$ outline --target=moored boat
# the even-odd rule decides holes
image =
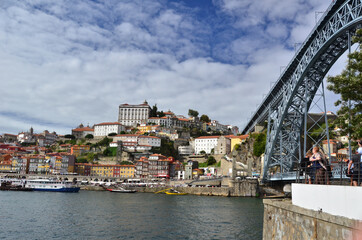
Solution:
[[[77,192],[81,189],[72,182],[68,181],[63,181],[52,179],[6,179],[6,182],[7,181],[11,182],[11,186],[15,189],[17,188],[19,189],[23,188],[29,191],[43,191],[62,192]],[[5,180],[2,180],[3,183]]]
[[[68,181],[62,181],[50,179],[35,179],[33,180],[27,180],[25,186],[26,187],[31,188],[35,191],[43,191],[62,192],[77,192],[81,189],[73,183]]]
[[[111,192],[118,193],[134,193],[138,191],[136,190],[128,189],[120,188],[116,188],[110,189],[112,188],[107,188],[106,190]]]
[[[33,191],[33,189],[29,188],[24,187],[26,186],[17,185],[13,185],[11,181],[8,181],[4,180],[6,181],[1,181],[0,190],[3,191]]]
[[[187,193],[182,193],[174,189],[170,189],[164,192],[168,195],[187,195]]]

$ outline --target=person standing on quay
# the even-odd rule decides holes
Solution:
[[[309,150],[308,150],[304,158],[302,159],[301,164],[301,170],[304,174],[305,178],[305,183],[307,183],[312,184],[312,180],[311,167],[310,157],[312,156],[312,152]]]
[[[362,140],[358,141],[359,148],[357,150],[357,154],[353,156],[352,157],[351,161],[353,164],[353,170],[352,177],[353,175],[352,184],[354,186],[360,186],[360,185],[362,181],[362,160]]]
[[[312,163],[311,170],[311,174],[315,184],[324,184],[325,182],[326,172],[326,168],[322,162],[323,160],[321,153],[319,151],[319,147],[315,146],[314,148],[313,146],[313,154],[310,158],[310,160]]]
[[[359,140],[358,143],[358,147],[359,145],[357,152],[358,153],[360,157],[360,161],[362,162],[362,140]]]

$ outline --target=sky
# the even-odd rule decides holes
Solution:
[[[315,25],[316,21],[327,8],[331,1],[319,0],[175,0],[118,1],[84,0],[0,0],[0,77],[1,81],[0,96],[0,133],[10,133],[14,134],[34,128],[34,132],[55,131],[59,134],[68,134],[80,124],[88,125],[118,121],[118,108],[120,104],[141,104],[146,100],[152,106],[156,104],[159,110],[172,111],[176,114],[187,116],[189,109],[193,109],[221,123],[243,127],[281,73],[283,66],[287,66],[294,54],[296,44],[304,41]],[[328,74],[335,75],[341,72],[346,62],[345,55],[338,60]],[[339,97],[330,92],[326,92],[328,110],[335,111],[334,103]]]

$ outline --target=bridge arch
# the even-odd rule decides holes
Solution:
[[[268,170],[274,166],[280,166],[282,172],[289,172],[293,167],[295,163],[299,162],[300,154],[300,140],[303,127],[305,113],[309,110],[312,101],[319,87],[328,71],[342,54],[348,49],[348,32],[353,33],[362,25],[362,0],[338,0],[333,1],[318,23],[307,38],[299,50],[295,55],[276,83],[263,101],[254,115],[244,129],[243,133],[249,132],[258,123],[268,120],[268,132],[263,170],[263,180],[269,179]]]

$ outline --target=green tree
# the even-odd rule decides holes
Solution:
[[[65,136],[64,134],[64,138],[75,139],[75,136],[70,134],[66,134]]]
[[[150,117],[157,117],[157,113],[158,107],[157,109],[157,104],[155,104],[151,109],[150,113]]]
[[[234,150],[237,151],[239,151],[241,149],[241,145],[239,144],[235,144],[234,146]]]
[[[337,112],[338,117],[335,122],[338,127],[340,128],[343,135],[350,133],[352,138],[357,139],[362,138],[362,67],[362,55],[361,48],[358,48],[358,50],[348,55],[348,62],[346,67],[341,74],[333,77],[328,76],[327,81],[329,84],[326,88],[337,94],[340,94],[341,99],[334,103],[336,106],[340,106],[340,108]],[[362,29],[358,29],[355,36],[353,38],[353,42],[360,44],[362,43]],[[350,100],[350,107],[348,103]]]
[[[112,140],[106,137],[104,137],[100,142],[99,140],[98,145],[101,146],[108,146],[109,144]]]
[[[108,147],[103,151],[103,155],[106,156],[116,156],[117,152],[117,147]]]
[[[122,165],[133,165],[134,163],[127,161],[123,161],[119,164]]]
[[[164,112],[162,111],[158,111],[157,113],[157,117],[161,117],[160,118],[165,116]]]
[[[90,152],[90,153],[87,154],[86,158],[87,162],[93,162],[93,161],[98,159],[98,154]]]
[[[66,140],[65,142],[66,144],[70,144],[75,145],[76,143],[76,139],[72,139],[70,140]]]
[[[93,139],[95,137],[91,134],[88,134],[84,137],[87,139]]]
[[[173,157],[177,157],[178,153],[178,152],[174,147],[174,142],[169,140],[163,139],[161,139],[161,147],[154,147],[152,148],[152,152],[164,155],[168,157],[171,156]]]
[[[324,134],[326,128],[326,124],[324,123],[320,125],[318,125],[313,129],[312,129],[310,134],[313,139],[317,140],[321,138],[322,134]],[[332,131],[335,127],[335,126],[332,122],[328,122],[329,134],[329,138],[331,139],[335,138],[335,133],[336,132]],[[325,136],[323,140],[327,139],[327,136]]]
[[[198,113],[199,115],[198,111],[191,109],[189,109],[188,114],[190,117],[198,117]]]
[[[76,160],[77,163],[88,163],[88,161],[86,157],[82,156],[83,157],[78,157]]]
[[[207,115],[203,114],[202,116],[201,114],[200,121],[202,122],[209,123],[210,121],[210,119]]]
[[[207,164],[208,166],[211,165],[215,164],[216,162],[215,158],[213,156],[209,156],[207,160]]]
[[[266,138],[266,134],[264,133],[257,133],[252,135],[252,137],[256,139],[255,140],[253,146],[253,155],[257,157],[259,157],[265,152]]]

